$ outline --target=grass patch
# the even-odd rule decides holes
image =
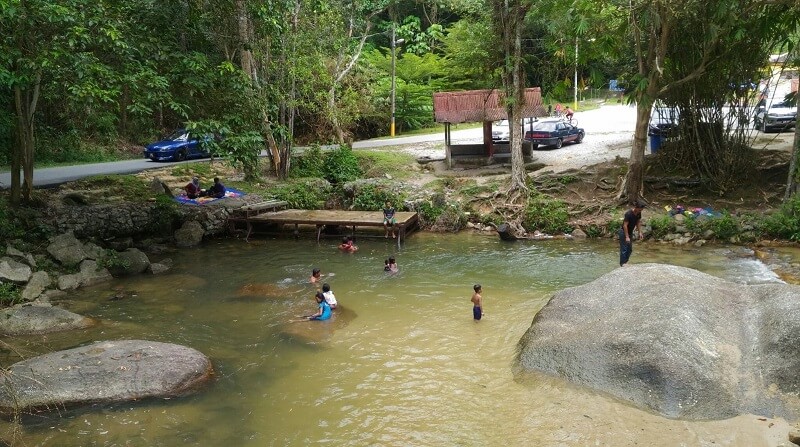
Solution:
[[[384,177],[388,174],[395,178],[406,178],[410,176],[412,171],[408,167],[416,161],[413,156],[405,152],[393,151],[374,151],[360,151],[354,152],[359,162],[359,164],[366,178],[375,178]]]
[[[106,196],[120,196],[126,200],[134,202],[140,202],[147,201],[152,194],[149,189],[148,185],[142,180],[135,176],[125,175],[100,175],[78,180],[72,183],[72,188],[77,190],[94,191],[101,191]]]

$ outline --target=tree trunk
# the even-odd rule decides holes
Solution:
[[[525,170],[522,148],[523,140],[520,124],[523,118],[521,112],[525,103],[524,91],[525,87],[522,69],[522,47],[521,43],[522,23],[524,16],[519,7],[515,7],[510,18],[513,33],[512,82],[513,101],[510,107],[510,118],[509,125],[512,161],[511,183],[510,190],[515,191],[527,191],[527,176]]]
[[[250,20],[245,1],[243,0],[236,0],[236,7],[238,18],[238,35],[240,42],[241,52],[241,68],[253,82],[257,81],[257,77],[254,71],[254,65],[250,42]]]
[[[622,191],[628,203],[634,203],[638,201],[643,191],[643,170],[644,154],[645,154],[651,109],[651,105],[640,102],[637,105],[637,118],[629,163],[628,171],[623,186]]]
[[[798,156],[800,156],[800,126],[796,122],[795,127],[793,149],[789,169],[784,201],[785,202],[789,201],[797,192],[798,188],[798,182],[800,179],[800,173],[798,173]],[[800,104],[800,89],[796,95],[796,101],[799,106]]]
[[[15,112],[16,110],[15,130],[17,147],[13,150],[11,172],[11,201],[12,205],[18,205],[21,199],[30,201],[33,190],[33,175],[35,142],[34,123],[34,117],[38,101],[41,78],[41,73],[37,73],[30,89],[25,90],[20,86],[14,87]],[[22,180],[20,183],[20,168],[22,172]]]

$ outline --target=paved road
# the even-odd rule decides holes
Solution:
[[[95,175],[122,174],[128,174],[180,164],[209,161],[208,159],[194,160],[179,162],[156,162],[144,158],[133,160],[70,166],[34,169],[34,187],[52,187],[67,182]],[[391,138],[382,138],[355,142],[353,146],[355,149],[414,144],[429,142],[444,141],[444,132],[439,133]],[[481,129],[467,129],[451,132],[451,137],[456,140],[480,138]],[[0,189],[10,188],[10,172],[0,173]],[[267,157],[266,152],[262,152],[261,157]]]

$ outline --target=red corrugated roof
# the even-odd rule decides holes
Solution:
[[[507,118],[506,111],[500,99],[505,95],[494,88],[494,90],[478,90],[455,92],[442,92],[433,94],[433,101],[435,121],[442,123],[456,123],[494,121]],[[546,111],[542,104],[540,87],[525,89],[525,105],[522,111],[522,118],[547,116]]]

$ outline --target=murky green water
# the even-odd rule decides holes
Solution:
[[[553,241],[506,244],[491,236],[414,234],[400,251],[384,239],[359,241],[360,250],[351,256],[335,250],[336,241],[284,240],[211,242],[201,248],[172,253],[176,265],[167,275],[135,277],[74,294],[62,305],[103,321],[96,329],[12,341],[27,355],[109,339],[144,339],[188,345],[210,356],[215,366],[216,378],[203,392],[184,398],[87,407],[25,417],[20,437],[26,445],[79,446],[281,446],[321,445],[344,446],[692,445],[761,445],[762,434],[750,419],[697,423],[669,420],[632,408],[609,397],[535,374],[516,380],[510,372],[517,342],[554,290],[586,283],[617,267],[617,245],[611,241]],[[631,262],[662,262],[686,266],[741,282],[777,281],[774,275],[759,262],[735,256],[736,248],[679,249],[659,244],[637,244]],[[288,323],[295,315],[314,312],[313,287],[307,282],[312,267],[320,267],[342,306],[355,316],[348,324]],[[486,316],[479,324],[472,320],[470,297],[474,282],[483,284]],[[383,272],[383,259],[395,255],[401,272],[391,275]],[[122,300],[108,300],[120,289],[136,295]]]

